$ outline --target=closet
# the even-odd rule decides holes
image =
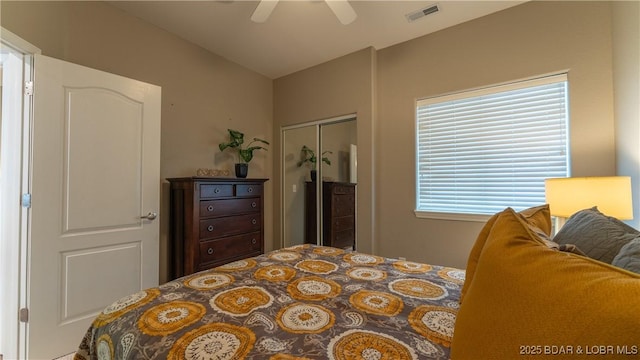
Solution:
[[[283,247],[308,243],[350,249],[356,249],[356,205],[357,183],[356,173],[357,167],[356,120],[354,115],[286,127],[282,129],[282,190]]]

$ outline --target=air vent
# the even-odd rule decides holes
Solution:
[[[430,6],[417,10],[407,14],[404,16],[406,17],[408,22],[413,22],[428,15],[430,15],[436,13],[440,11],[438,3]]]

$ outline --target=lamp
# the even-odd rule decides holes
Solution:
[[[631,186],[631,179],[627,176],[616,176],[614,177],[584,177],[562,178],[551,178],[545,180],[545,189],[546,201],[549,205],[551,215],[559,218],[560,222],[556,228],[556,232],[567,218],[578,211],[596,206],[601,213],[622,220],[629,220],[633,218]]]

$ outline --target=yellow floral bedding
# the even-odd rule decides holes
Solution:
[[[145,290],[121,299],[106,308],[95,320],[80,344],[74,359],[395,359],[448,359],[461,286],[464,281],[464,270],[415,263],[326,247],[302,245],[280,250],[181,278],[155,288]]]

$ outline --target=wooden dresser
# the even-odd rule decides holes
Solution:
[[[264,253],[264,229],[263,225],[264,213],[264,183],[268,179],[245,179],[229,178],[189,177],[167,179],[170,183],[170,235],[172,266],[172,279],[241,259],[258,255]]]
[[[322,185],[323,217],[323,236],[322,245],[340,248],[354,248],[355,244],[355,190],[356,184],[340,182],[331,182],[323,181]],[[305,197],[305,242],[316,244],[316,182],[306,182]]]

